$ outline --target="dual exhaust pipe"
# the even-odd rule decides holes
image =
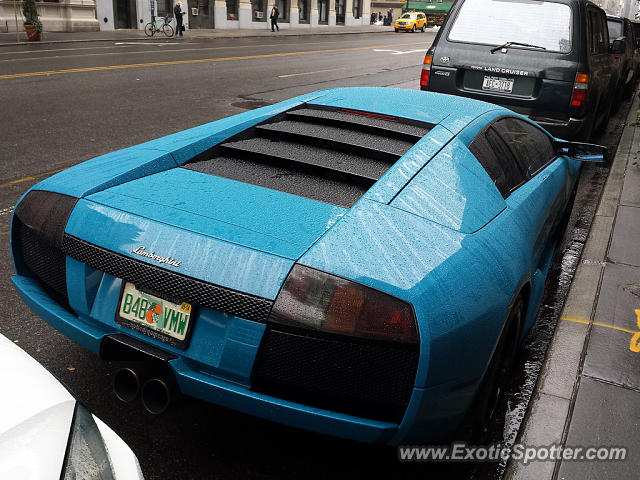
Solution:
[[[165,412],[171,403],[177,390],[174,383],[170,377],[155,377],[149,378],[132,368],[121,368],[115,373],[113,383],[114,393],[119,400],[125,403],[130,403],[136,400],[140,397],[144,408],[150,413],[157,415]]]

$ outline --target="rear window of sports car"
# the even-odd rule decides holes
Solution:
[[[543,47],[547,51],[566,53],[571,52],[572,24],[571,7],[565,4],[549,2],[522,0],[466,0],[460,9],[448,35],[448,40],[470,43],[493,45],[500,45],[510,42],[516,42]]]

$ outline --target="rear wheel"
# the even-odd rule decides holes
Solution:
[[[421,28],[421,32],[424,33],[425,29],[424,24]]]
[[[395,28],[395,31],[396,33],[399,32],[399,29]]]
[[[167,24],[162,27],[162,29],[163,33],[168,37],[172,37],[174,34],[174,30],[172,26]]]
[[[464,427],[465,433],[472,441],[481,442],[485,439],[490,423],[493,418],[507,379],[512,368],[518,349],[519,340],[524,314],[524,303],[523,296],[519,295],[510,309],[498,342],[484,377],[473,404],[468,414],[468,418]]]
[[[415,24],[412,26],[411,33],[415,33],[416,29]]]
[[[147,23],[144,28],[144,31],[147,36],[151,37],[153,36],[155,32],[154,31],[153,24],[151,23]]]

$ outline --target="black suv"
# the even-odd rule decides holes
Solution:
[[[614,99],[618,76],[610,46],[605,11],[587,0],[555,0],[551,1],[511,0],[459,0],[454,5],[426,55],[420,81],[421,89],[475,98],[501,105],[528,116],[557,137],[580,140],[589,140],[592,131],[606,126]],[[619,52],[624,49],[623,42],[616,40],[612,50]]]
[[[636,52],[636,44],[634,30],[631,21],[626,18],[607,16],[607,23],[611,48],[613,48],[613,41],[619,39],[624,45],[624,51],[614,54],[614,58],[619,74],[619,80],[616,89],[617,94],[615,105],[619,104],[623,96],[628,97],[632,94],[636,83],[638,72],[638,55]]]

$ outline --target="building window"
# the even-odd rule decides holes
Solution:
[[[335,4],[336,14],[336,23],[339,24],[344,24],[345,22],[345,8],[346,0],[336,0]]]
[[[309,0],[298,0],[299,16],[299,21],[303,23],[308,23],[309,21]]]
[[[353,18],[358,19],[361,17],[362,1],[363,0],[353,0]]]
[[[321,24],[327,24],[328,22],[328,0],[318,0],[318,13],[319,17],[318,22]]]
[[[172,0],[156,0],[156,11],[155,15],[159,17],[173,17],[172,4]]]
[[[277,0],[276,4],[280,13],[279,18],[279,20],[286,21],[288,21],[289,5],[289,0]]]
[[[255,22],[265,22],[268,15],[266,15],[266,0],[251,0],[252,16],[252,20]]]
[[[238,20],[238,0],[226,0],[227,14],[227,19],[230,20]]]

